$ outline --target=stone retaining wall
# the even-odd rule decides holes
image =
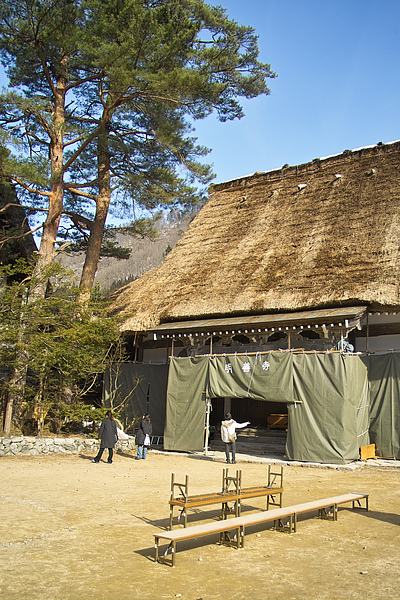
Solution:
[[[9,438],[0,438],[0,456],[25,455],[62,454],[91,453],[96,454],[99,447],[99,441],[92,438],[45,438],[22,436],[16,436]],[[127,440],[119,440],[116,445],[115,450],[128,451],[135,449],[135,438],[132,437]]]

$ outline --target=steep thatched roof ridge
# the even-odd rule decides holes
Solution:
[[[141,331],[165,321],[240,314],[251,314],[309,309],[318,307],[365,304],[390,309],[400,307],[399,277],[400,225],[400,142],[354,150],[297,166],[253,175],[213,186],[208,201],[191,224],[187,232],[161,265],[119,291],[114,300],[113,309],[125,318],[123,329]]]

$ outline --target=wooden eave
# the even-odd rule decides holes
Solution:
[[[163,323],[148,330],[148,333],[153,333],[155,339],[166,337],[179,337],[191,335],[206,335],[239,334],[271,332],[283,330],[292,330],[323,327],[340,328],[347,332],[355,328],[361,328],[362,320],[367,310],[367,306],[330,308],[289,313],[252,315],[247,315],[232,317]]]

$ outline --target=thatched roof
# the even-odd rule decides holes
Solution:
[[[182,239],[161,265],[119,291],[114,299],[113,310],[124,316],[123,330],[144,331],[166,321],[293,311],[329,306],[367,305],[372,308],[389,310],[400,309],[400,142],[354,150],[301,165],[253,175],[213,186],[207,203],[198,214]]]

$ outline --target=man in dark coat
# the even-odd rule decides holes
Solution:
[[[113,417],[110,409],[106,414],[106,418],[102,421],[99,432],[99,439],[101,440],[100,447],[99,451],[97,455],[92,461],[94,463],[99,463],[105,448],[109,449],[108,450],[108,463],[111,464],[113,455],[113,449],[118,439],[117,430],[117,426],[116,422]]]

